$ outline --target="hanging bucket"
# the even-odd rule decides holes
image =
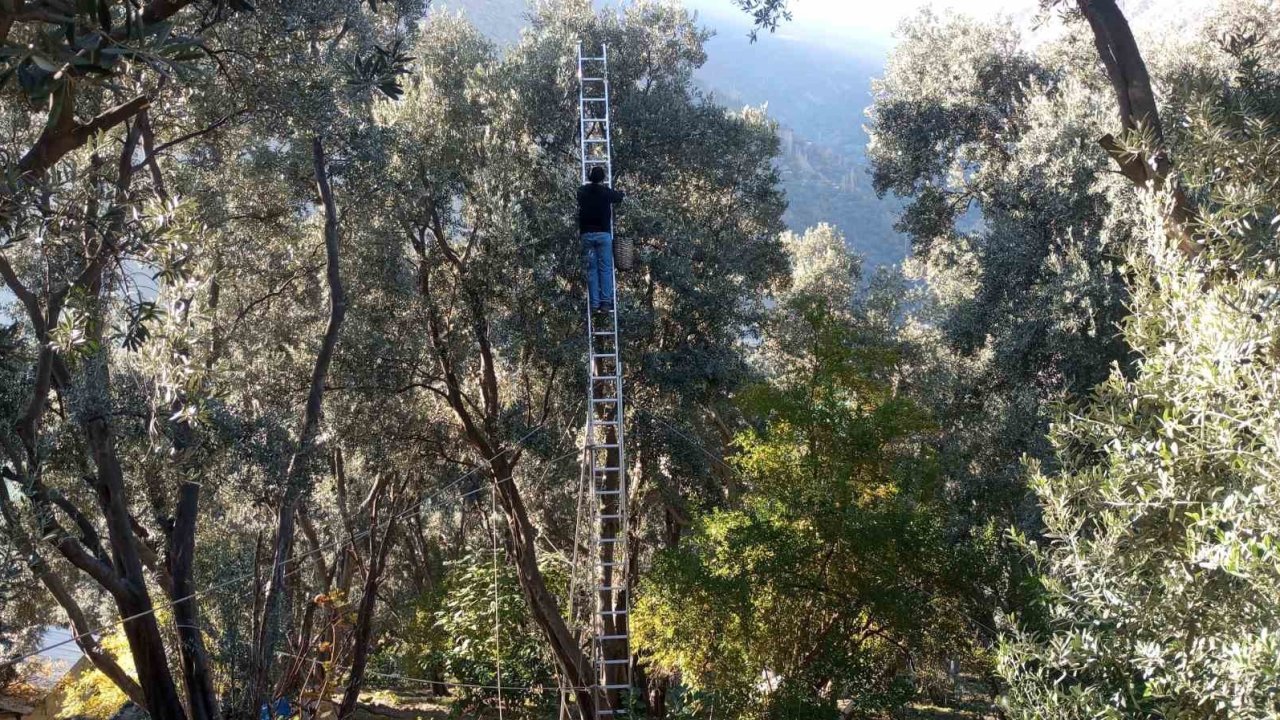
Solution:
[[[615,236],[613,246],[615,264],[618,270],[625,271],[629,271],[633,268],[635,261],[635,248],[631,239]]]
[[[635,261],[635,248],[631,239],[615,237],[613,246],[614,250],[614,258],[617,269],[623,271],[629,271],[633,268]]]

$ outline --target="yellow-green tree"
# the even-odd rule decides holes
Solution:
[[[686,545],[660,554],[640,596],[636,634],[642,652],[658,670],[678,675],[687,689],[681,710],[722,712],[735,717],[834,718],[841,700],[867,712],[900,706],[913,696],[927,666],[964,653],[968,647],[966,584],[984,575],[978,553],[948,537],[938,471],[929,446],[933,425],[925,412],[892,383],[900,349],[878,332],[867,305],[852,299],[856,269],[837,233],[823,227],[786,241],[795,262],[793,288],[780,294],[773,327],[783,339],[767,352],[776,380],[747,392],[741,399],[753,427],[737,435],[733,460],[742,494],[727,507],[702,513]]]

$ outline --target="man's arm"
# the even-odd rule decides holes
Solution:
[[[624,200],[625,194],[612,188],[606,188],[608,192],[607,196],[611,204],[616,204],[620,203]]]

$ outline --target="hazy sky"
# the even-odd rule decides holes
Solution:
[[[976,16],[990,16],[1002,11],[1014,12],[1036,8],[1037,0],[790,0],[789,5],[793,15],[792,26],[807,33],[817,31],[833,35],[842,35],[860,38],[887,40],[900,21],[927,5],[939,9],[952,9]],[[688,5],[697,9],[709,17],[720,19],[732,18],[734,14],[745,17],[729,0],[686,0]],[[779,33],[788,33],[788,27],[779,27]]]

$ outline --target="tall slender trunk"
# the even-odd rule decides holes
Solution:
[[[534,619],[546,638],[568,684],[573,686],[584,718],[595,718],[596,699],[588,688],[594,684],[589,658],[583,653],[566,625],[555,597],[548,589],[537,562],[536,533],[513,478],[513,468],[504,455],[490,462],[492,480],[498,492],[498,497],[506,518],[518,580]]]
[[[201,629],[197,600],[192,596],[196,591],[193,576],[197,514],[199,505],[200,483],[185,479],[179,488],[174,524],[171,535],[169,558],[169,572],[172,578],[173,607],[174,619],[179,640],[180,663],[186,683],[189,710],[192,720],[218,720],[221,714]]]
[[[467,263],[450,248],[438,217],[430,229],[439,252],[454,269],[471,316],[470,330],[482,366],[477,381],[482,396],[483,414],[473,415],[473,406],[464,395],[463,383],[444,337],[443,322],[433,296],[425,236],[410,237],[419,258],[419,290],[426,303],[430,345],[438,363],[445,390],[442,394],[461,425],[464,436],[473,449],[488,462],[490,479],[494,484],[506,519],[518,580],[536,623],[544,635],[564,676],[574,688],[584,717],[594,717],[596,703],[589,686],[593,685],[589,658],[584,654],[567,627],[556,599],[548,589],[537,560],[536,531],[532,524],[513,476],[518,453],[514,448],[505,448],[498,432],[501,422],[500,391],[493,348],[488,333],[488,321],[484,300],[479,288],[468,285]]]
[[[375,498],[370,518],[369,543],[369,555],[366,567],[366,575],[354,629],[352,634],[353,656],[346,687],[337,714],[338,720],[345,720],[354,712],[365,677],[370,648],[370,642],[373,626],[373,615],[377,601],[378,590],[386,567],[388,555],[394,544],[401,512],[397,502],[393,502],[385,531],[379,539],[379,507]]]
[[[308,397],[300,423],[295,449],[288,466],[285,491],[278,508],[276,521],[277,529],[270,577],[262,606],[262,616],[255,644],[253,680],[246,710],[256,717],[260,703],[268,699],[271,671],[284,617],[288,615],[287,565],[293,554],[297,505],[310,484],[309,462],[315,449],[325,382],[346,313],[346,299],[340,276],[338,212],[330,183],[322,140],[316,135],[312,141],[314,174],[325,217],[326,279],[330,303],[328,321],[313,370]]]

